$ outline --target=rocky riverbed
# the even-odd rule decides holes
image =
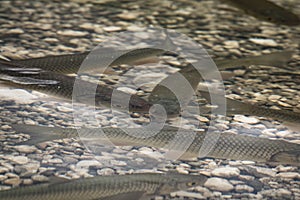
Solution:
[[[12,59],[27,58],[83,52],[92,49],[113,34],[125,31],[140,31],[150,26],[167,28],[185,34],[202,45],[215,60],[238,58],[287,50],[293,51],[293,57],[283,69],[270,66],[252,66],[250,70],[239,66],[230,71],[236,75],[224,82],[227,96],[234,99],[278,109],[285,109],[300,113],[299,35],[300,27],[290,27],[264,22],[243,14],[235,8],[216,0],[190,1],[114,1],[110,0],[100,1],[95,0],[81,1],[0,1],[0,55]],[[122,147],[100,146],[96,154],[84,147],[78,139],[66,139],[44,143],[34,146],[18,145],[19,142],[28,138],[26,134],[15,133],[10,124],[20,123],[49,126],[74,127],[78,126],[73,120],[73,108],[72,103],[46,99],[46,95],[33,91],[27,91],[1,85],[0,92],[0,128],[0,190],[14,187],[47,182],[51,176],[58,176],[72,178],[139,172],[176,170],[181,173],[202,174],[209,176],[208,181],[202,186],[197,186],[185,191],[175,192],[166,197],[155,197],[159,199],[300,199],[300,167],[285,165],[274,166],[250,161],[218,160],[209,158],[169,161],[163,158],[164,151],[149,147]],[[279,139],[300,143],[300,132],[294,132],[278,121],[255,116],[234,115],[226,117],[226,121],[217,123],[213,126],[223,131],[235,134],[247,134],[259,137]],[[147,68],[141,65],[133,69],[127,74],[134,84],[169,74],[180,65],[177,60],[165,55],[166,62]],[[97,109],[97,123],[104,127],[108,126],[119,127],[140,124],[148,121],[148,117],[135,113],[131,115],[133,120],[129,121],[123,118],[119,118],[107,108]],[[183,121],[185,127],[193,127],[194,122],[200,123],[205,129],[209,124],[210,116],[191,116]],[[296,14],[300,15],[300,5],[293,1],[280,1],[275,2],[293,10]],[[102,81],[108,84],[116,83],[121,75],[119,74],[100,76]],[[87,116],[86,123],[91,126],[98,125],[88,120],[89,110],[81,109],[82,117]],[[143,96],[154,85],[148,84],[138,91]],[[169,124],[177,124],[176,119],[172,119]],[[122,71],[122,66],[116,69]],[[129,87],[124,90],[131,91]]]

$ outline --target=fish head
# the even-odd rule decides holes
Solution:
[[[290,151],[285,151],[274,154],[269,160],[268,162],[271,163],[277,163],[290,164],[300,166],[300,150],[294,150]]]
[[[203,175],[191,175],[175,173],[171,172],[173,173],[168,173],[164,175],[165,177],[165,183],[160,187],[159,192],[160,195],[168,194],[175,191],[181,190],[185,190],[192,187],[203,185],[207,179],[207,177]]]
[[[152,105],[152,104],[138,96],[134,95],[133,94],[130,98],[129,105],[129,111],[131,112],[148,113]]]
[[[85,94],[84,98],[88,100],[85,101],[86,105],[90,99],[90,101],[94,100],[95,101],[95,105],[99,106],[102,105],[108,107],[112,107],[112,108],[117,110],[135,112],[144,113],[148,113],[150,108],[152,104],[135,94],[130,94],[117,89],[106,88],[102,88],[102,90],[97,92],[96,94],[89,95]]]

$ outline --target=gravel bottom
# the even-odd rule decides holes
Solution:
[[[252,66],[250,70],[238,66],[230,71],[236,76],[224,81],[227,97],[273,108],[300,112],[300,103],[299,68],[300,58],[298,42],[300,27],[291,27],[275,25],[241,14],[238,10],[220,2],[211,0],[197,1],[125,1],[121,3],[113,1],[91,1],[50,1],[0,1],[0,45],[1,55],[12,59],[27,58],[83,52],[91,49],[113,34],[123,31],[140,31],[151,25],[171,29],[185,34],[202,45],[215,60],[236,58],[286,50],[294,51],[292,59],[285,68],[280,68],[265,66]],[[209,158],[180,161],[169,161],[164,159],[164,150],[147,147],[121,147],[99,146],[96,154],[89,151],[77,139],[66,139],[43,143],[36,146],[18,145],[19,142],[29,137],[25,134],[16,134],[10,125],[17,123],[50,126],[73,127],[80,125],[73,122],[73,104],[55,100],[42,100],[46,95],[36,92],[0,86],[0,127],[0,191],[19,186],[36,184],[49,181],[49,177],[56,176],[71,178],[89,177],[99,175],[121,174],[139,172],[176,170],[181,173],[204,174],[210,178],[203,186],[197,186],[185,191],[177,191],[165,197],[156,197],[157,200],[162,199],[300,199],[300,167],[284,165],[275,166],[249,161],[217,160]],[[215,128],[229,133],[244,134],[273,139],[283,139],[300,144],[300,133],[292,131],[278,121],[254,116],[235,115],[226,117],[225,123],[215,123]],[[126,73],[130,81],[125,90],[130,91],[132,85],[165,76],[181,65],[174,57],[167,55],[160,57],[165,61],[155,65],[134,67]],[[120,127],[141,125],[149,120],[146,116],[134,113],[130,121],[126,118],[118,117],[107,108],[97,109],[97,121],[92,121],[88,118],[89,110],[82,106],[81,114],[86,117],[84,123],[89,126],[95,125]],[[193,128],[198,123],[204,128],[209,125],[210,115],[197,116],[192,115],[182,121],[185,128]],[[300,16],[300,5],[291,0],[285,2],[277,0],[276,2],[292,9]],[[100,76],[102,81],[107,84],[115,84],[122,74],[111,76]],[[142,86],[138,92],[142,97],[150,92],[154,83]],[[81,77],[91,80],[100,78],[95,75],[91,77]],[[176,125],[179,120],[173,119],[168,122]],[[121,66],[115,69],[120,72],[127,66]],[[137,37],[143,38],[144,34]],[[200,103],[205,101],[200,99]]]

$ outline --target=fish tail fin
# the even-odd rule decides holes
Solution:
[[[62,133],[64,132],[63,128],[57,127],[48,127],[32,125],[20,124],[16,124],[12,125],[12,127],[16,132],[20,133],[24,133],[29,135],[30,137],[30,139],[26,141],[20,143],[20,144],[25,145],[35,145],[43,142],[55,140],[65,138]]]

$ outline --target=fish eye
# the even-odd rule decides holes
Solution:
[[[188,185],[187,186],[191,187],[196,185],[196,182],[190,182],[186,184]]]

